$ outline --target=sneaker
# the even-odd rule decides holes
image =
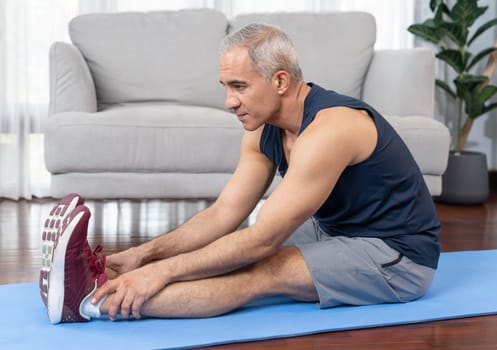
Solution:
[[[105,256],[101,254],[101,246],[92,251],[87,241],[87,234],[88,222],[91,215],[89,210],[85,205],[80,205],[73,210],[55,241],[51,271],[49,276],[47,305],[49,319],[52,324],[63,322],[82,322],[90,320],[90,317],[81,312],[81,307],[107,279],[105,272]]]
[[[45,306],[47,306],[48,291],[49,287],[48,282],[52,264],[54,243],[59,237],[65,220],[76,207],[77,206],[83,204],[83,200],[78,194],[70,194],[59,201],[53,208],[44,222],[42,237],[42,266],[40,271],[39,280],[40,295]]]

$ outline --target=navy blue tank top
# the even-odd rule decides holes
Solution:
[[[311,89],[304,103],[304,113],[299,135],[306,129],[320,110],[333,107],[343,106],[367,111],[374,121],[377,129],[377,144],[369,158],[360,163],[347,167],[341,175],[329,197],[314,215],[323,231],[332,236],[363,237],[374,237],[382,239],[388,245],[416,263],[433,268],[437,267],[440,251],[439,238],[440,227],[433,201],[424,181],[420,170],[407,147],[395,130],[377,111],[362,101],[330,91],[325,90],[317,85],[309,83]],[[260,141],[260,149],[278,168],[281,176],[285,176],[288,166],[283,150],[281,129],[266,123]]]

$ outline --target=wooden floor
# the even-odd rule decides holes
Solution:
[[[361,349],[375,350],[400,349],[406,350],[441,349],[453,350],[462,349],[497,349],[497,315],[425,323],[411,325],[339,332],[258,342],[211,347],[210,349]],[[124,201],[123,201],[91,201],[87,203],[93,214],[90,224],[88,238],[91,245],[102,243],[107,253],[113,252],[138,244],[173,228],[197,211],[207,206],[207,202]],[[36,281],[41,258],[40,247],[40,230],[44,218],[54,204],[51,200],[13,201],[0,199],[0,284]],[[468,207],[437,204],[437,209],[442,225],[441,239],[443,251],[497,249],[497,195],[493,193],[485,205]]]

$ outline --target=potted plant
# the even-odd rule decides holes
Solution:
[[[423,23],[410,25],[408,31],[419,37],[436,45],[438,49],[436,57],[447,64],[454,72],[456,77],[450,84],[436,78],[435,84],[453,98],[457,106],[457,120],[452,131],[454,147],[449,156],[448,166],[442,180],[442,194],[438,199],[445,202],[461,204],[479,204],[485,201],[488,196],[488,174],[486,158],[484,153],[464,151],[465,146],[474,121],[481,116],[497,107],[497,103],[490,103],[490,99],[497,93],[497,86],[491,85],[490,80],[493,74],[497,61],[497,41],[492,45],[476,53],[470,52],[471,46],[480,35],[497,24],[497,18],[491,19],[477,28],[473,28],[475,21],[487,11],[488,6],[478,6],[478,0],[457,0],[451,8],[442,0],[431,0],[429,5],[434,17],[426,19]],[[483,59],[487,59],[486,67],[481,75],[475,72],[478,63]]]

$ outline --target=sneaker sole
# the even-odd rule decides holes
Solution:
[[[41,246],[42,254],[42,266],[40,271],[39,280],[40,295],[45,305],[47,305],[49,283],[48,283],[52,265],[54,243],[57,240],[65,220],[78,205],[83,204],[83,200],[79,195],[71,194],[60,200],[50,212],[44,223],[43,229]]]
[[[73,211],[62,231],[60,235],[58,235],[54,244],[53,255],[53,259],[49,276],[48,285],[49,285],[47,303],[49,320],[52,324],[61,323],[64,305],[65,287],[65,261],[67,248],[73,232],[77,229],[80,223],[85,224],[83,217],[88,222],[90,215],[89,209],[84,206],[80,206],[73,210]]]

